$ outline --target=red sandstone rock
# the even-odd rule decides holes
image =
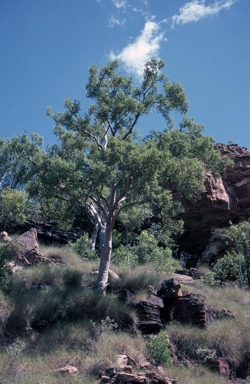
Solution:
[[[206,190],[198,201],[193,204],[189,202],[185,201],[185,212],[179,216],[184,220],[184,226],[185,230],[179,241],[181,248],[193,254],[197,253],[197,257],[192,260],[189,266],[193,266],[197,263],[198,258],[207,246],[210,234],[212,228],[219,228],[228,226],[229,221],[236,223],[250,218],[250,151],[243,147],[239,147],[237,144],[233,145],[216,144],[222,155],[228,155],[234,162],[232,166],[227,167],[225,175],[222,178],[214,176],[211,171],[206,171],[206,180],[205,184]]]

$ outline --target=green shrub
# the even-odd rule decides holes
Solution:
[[[88,234],[85,233],[85,234],[78,239],[77,240],[76,242],[71,244],[72,248],[79,254],[83,257],[89,259],[95,259],[97,256],[97,252],[94,250],[90,249],[90,240]]]
[[[4,290],[8,289],[11,280],[12,270],[9,264],[10,261],[13,260],[16,255],[17,255],[18,249],[17,245],[12,242],[5,242],[0,244],[0,289]]]
[[[227,251],[225,256],[216,263],[214,270],[217,274],[223,278],[229,279],[238,282],[241,286],[245,285],[250,286],[250,222],[246,221],[236,225],[232,225],[226,229],[226,234],[228,237],[231,245],[231,249]]]
[[[217,279],[216,278],[216,273],[213,271],[207,271],[200,279],[196,281],[196,285],[207,285],[213,287],[218,286],[220,285],[220,281]]]
[[[126,264],[131,266],[142,265],[152,263],[156,263],[156,270],[164,272],[175,272],[180,266],[179,262],[172,257],[172,250],[166,246],[166,248],[159,246],[158,242],[155,236],[151,233],[145,230],[135,239],[135,244],[126,246],[122,245],[118,246],[113,252],[112,258],[115,263],[122,264]]]
[[[235,251],[230,251],[232,252],[227,252],[224,257],[219,260],[216,264],[213,269],[214,273],[220,278],[238,282],[241,286],[248,283],[244,272],[245,270],[245,260],[244,255],[240,254],[241,255],[237,255]]]
[[[153,364],[159,365],[163,365],[167,367],[171,365],[173,361],[170,346],[170,340],[168,334],[166,330],[162,330],[156,335],[150,335],[147,344],[149,355],[149,357]]]

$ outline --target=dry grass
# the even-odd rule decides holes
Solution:
[[[202,293],[206,298],[205,302],[207,306],[217,310],[225,309],[233,314],[235,318],[226,318],[210,323],[207,330],[201,330],[189,326],[185,326],[175,323],[168,326],[169,333],[171,339],[177,347],[181,357],[185,357],[191,359],[197,359],[197,351],[201,349],[214,352],[216,357],[224,357],[232,361],[236,366],[243,362],[249,354],[250,350],[250,313],[249,309],[250,301],[250,292],[235,286],[221,287],[216,287],[202,286],[196,285],[183,287],[183,293]]]
[[[191,370],[184,366],[177,365],[177,366],[174,365],[168,369],[167,373],[168,377],[172,379],[176,379],[180,384],[212,384],[210,383],[219,384],[228,384],[228,380],[227,380],[215,373],[210,371],[207,369],[201,366],[195,365],[192,370]]]
[[[0,384],[49,384],[76,383],[91,384],[96,383],[96,375],[100,369],[114,366],[117,354],[128,354],[136,359],[139,354],[147,354],[144,337],[134,336],[127,332],[136,315],[130,307],[117,299],[115,294],[100,296],[91,289],[96,278],[95,272],[98,268],[98,261],[84,260],[69,247],[41,247],[40,252],[53,262],[49,263],[42,262],[35,266],[18,271],[14,276],[10,292],[5,295],[0,293],[0,331],[13,311],[16,324],[30,324],[34,330],[27,334],[21,334],[9,344],[2,345],[0,356]],[[250,352],[250,292],[234,287],[213,288],[205,285],[194,284],[182,286],[183,293],[201,293],[206,296],[205,304],[219,310],[224,308],[234,313],[236,319],[225,319],[211,323],[207,330],[173,323],[167,327],[170,337],[177,347],[180,356],[196,361],[191,371],[183,366],[173,366],[167,369],[167,376],[178,379],[181,384],[225,384],[225,380],[197,364],[200,349],[210,352],[214,351],[217,357],[223,356],[239,362]],[[134,300],[146,300],[150,292],[149,285],[157,289],[162,281],[170,276],[163,276],[154,270],[154,265],[138,266],[132,270],[117,266],[110,266],[121,278],[118,282],[112,281],[112,289],[127,288],[135,293]],[[58,368],[73,364],[79,371],[76,377],[66,376],[53,372]],[[44,328],[38,329],[33,324],[47,322]],[[112,326],[118,324],[118,330]]]
[[[145,353],[144,340],[139,337],[135,337],[124,332],[117,332],[110,330],[104,330],[96,334],[93,325],[84,323],[72,325],[69,324],[53,330],[44,333],[42,337],[39,335],[34,335],[28,338],[18,339],[12,344],[7,347],[5,354],[0,355],[0,384],[23,383],[45,384],[64,383],[62,374],[53,372],[57,369],[69,365],[73,365],[78,369],[78,373],[76,377],[66,376],[67,383],[94,383],[101,368],[115,367],[117,355],[127,353],[136,359],[138,353]]]

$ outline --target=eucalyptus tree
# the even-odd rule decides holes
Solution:
[[[86,114],[81,112],[80,102],[66,99],[64,111],[55,113],[50,109],[48,113],[56,121],[54,131],[58,138],[58,144],[51,147],[37,176],[29,185],[29,192],[35,195],[57,198],[70,204],[79,204],[85,207],[94,220],[96,232],[92,237],[92,246],[95,246],[96,233],[100,232],[100,265],[96,288],[104,292],[106,288],[112,250],[112,233],[117,218],[120,214],[138,206],[144,206],[151,215],[153,209],[161,214],[163,222],[168,223],[167,229],[171,234],[175,229],[173,218],[180,209],[180,204],[173,200],[170,183],[176,185],[177,190],[191,197],[203,190],[204,171],[206,160],[205,154],[212,149],[213,139],[206,141],[202,140],[201,128],[191,120],[186,119],[179,130],[174,130],[171,115],[172,110],[185,114],[188,110],[188,101],[183,87],[177,83],[173,83],[161,72],[164,65],[162,60],[151,59],[145,66],[143,78],[139,86],[132,78],[122,75],[119,71],[119,62],[114,60],[99,70],[95,65],[89,69],[89,78],[86,88],[88,98],[94,100]],[[136,126],[142,116],[149,114],[153,108],[164,117],[168,128],[163,135],[157,132],[142,140],[136,136]],[[195,143],[200,141],[203,147],[198,156],[195,155]],[[185,179],[185,188],[181,185]],[[216,157],[217,165],[221,162]],[[186,151],[183,155],[181,147]]]
[[[35,204],[31,204],[26,189],[26,184],[36,173],[44,155],[43,146],[43,138],[37,134],[30,134],[32,135],[23,134],[5,139],[0,139],[0,229],[6,229],[10,223],[21,221],[33,214],[37,207]]]
[[[0,139],[0,181],[1,179],[0,189],[4,189],[7,187],[11,189],[25,189],[26,184],[37,171],[37,168],[41,161],[44,153],[43,148],[43,138],[39,135],[35,133],[29,134],[31,135],[23,134],[5,139]]]

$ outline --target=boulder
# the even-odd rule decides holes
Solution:
[[[188,324],[197,326],[204,329],[208,327],[208,317],[207,308],[204,302],[204,298],[202,295],[188,294],[183,296],[176,299],[164,299],[164,307],[161,311],[161,317],[163,321],[167,322],[175,320],[183,324]]]
[[[173,278],[163,281],[161,284],[160,290],[157,292],[158,296],[162,297],[165,299],[175,299],[182,296],[181,286],[178,278],[176,277],[177,278]]]
[[[181,323],[195,325],[201,328],[206,328],[208,324],[208,314],[206,305],[204,303],[205,297],[201,295],[192,294],[182,295],[181,286],[179,280],[176,278],[171,278],[171,279],[163,281],[159,290],[157,293],[163,300],[163,307],[160,308],[160,317],[163,322],[178,321]]]
[[[52,372],[55,373],[67,374],[71,376],[73,376],[77,375],[78,371],[79,370],[75,367],[70,365],[71,366],[67,366],[53,370]]]
[[[5,231],[4,231],[0,233],[0,243],[5,242],[12,241],[11,237],[9,237],[8,233]]]
[[[32,228],[19,237],[16,241],[17,244],[21,246],[18,252],[18,261],[20,261],[24,264],[29,265],[31,265],[37,262],[45,259],[41,254],[39,251],[39,248],[37,240],[37,232],[35,228]]]
[[[206,171],[206,180],[205,185],[206,191],[202,194],[200,199],[194,203],[187,201],[182,201],[186,211],[179,216],[184,222],[184,233],[179,237],[178,242],[182,250],[184,250],[197,257],[190,260],[193,262],[188,267],[195,266],[200,256],[208,244],[211,230],[214,228],[222,228],[228,226],[230,221],[236,223],[250,218],[250,151],[243,147],[240,147],[236,144],[232,145],[216,144],[222,155],[228,155],[233,161],[233,165],[227,168],[224,177],[216,176],[210,171]]]
[[[231,377],[231,370],[230,363],[225,359],[221,357],[217,357],[213,358],[207,359],[206,364],[209,368],[210,369],[218,373],[222,376],[227,379],[230,379]]]
[[[161,298],[154,295],[151,295],[149,299],[144,301],[140,301],[134,304],[136,309],[138,318],[137,323],[137,328],[144,334],[157,333],[162,330],[163,326],[160,316],[160,309],[163,308],[163,302]]]

